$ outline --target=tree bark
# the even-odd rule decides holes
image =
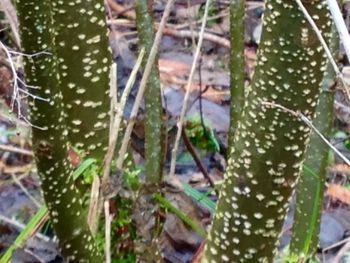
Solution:
[[[235,130],[237,129],[237,125],[240,114],[241,115],[245,99],[245,88],[244,90],[245,82],[245,68],[244,45],[244,34],[245,30],[244,26],[245,8],[245,0],[232,0],[230,4],[230,73],[230,91],[231,95],[230,114],[229,141],[229,145],[233,141],[234,135]]]
[[[79,192],[75,187],[72,175],[73,169],[68,159],[67,135],[64,109],[62,105],[62,95],[54,43],[54,26],[52,20],[51,1],[37,0],[18,0],[17,4],[23,48],[25,53],[32,54],[43,51],[49,51],[51,55],[37,55],[25,58],[25,70],[27,84],[38,87],[29,91],[36,96],[49,99],[48,102],[29,97],[30,120],[33,125],[32,141],[37,166],[45,201],[47,205],[53,227],[58,238],[63,254],[67,260],[74,262],[103,262],[98,249],[88,227],[85,214],[82,206],[83,202]]]
[[[161,96],[161,92],[159,76],[158,63],[155,63],[152,68],[145,93],[146,118],[145,121],[145,156],[146,184],[159,184],[162,178],[164,157],[163,148],[164,129],[163,120],[163,110]],[[144,47],[146,52],[145,58],[147,58],[150,52],[154,39],[152,5],[152,1],[144,0],[140,0],[135,3],[137,22],[137,27],[139,38],[139,48]],[[147,60],[144,59],[143,66],[145,66]]]
[[[329,157],[329,148],[319,136],[314,132],[311,133],[310,145],[307,151],[302,173],[296,189],[296,208],[294,221],[292,238],[290,246],[291,253],[306,257],[314,256],[317,251],[319,240],[319,234],[321,217],[323,206],[324,191],[327,174],[327,168]],[[323,79],[322,88],[317,108],[316,118],[313,123],[318,130],[325,136],[329,136],[332,130],[333,122],[334,89],[332,90],[336,84],[336,75],[331,64],[329,62]],[[339,41],[336,30],[333,27],[330,48],[335,58],[338,50]]]
[[[66,114],[68,137],[72,146],[76,147],[91,157],[95,158],[102,161],[108,146],[109,124],[109,77],[111,61],[111,55],[108,49],[108,42],[104,3],[102,0],[91,0],[89,1],[52,1],[55,32],[55,39],[57,58],[60,74],[60,84],[64,101],[64,109]]]
[[[287,212],[291,195],[298,177],[309,136],[310,130],[307,125],[289,113],[277,108],[264,106],[264,102],[275,103],[295,111],[301,112],[309,118],[313,118],[321,84],[325,63],[324,51],[314,32],[305,19],[296,2],[292,0],[267,0],[263,22],[264,28],[255,72],[238,125],[230,150],[227,170],[225,174],[225,180],[221,191],[213,224],[209,234],[203,262],[273,262],[283,222]],[[329,18],[325,1],[302,1],[326,37],[329,38]]]

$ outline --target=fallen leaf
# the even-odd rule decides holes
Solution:
[[[344,164],[338,164],[330,168],[330,171],[334,173],[341,173],[350,174],[350,167],[348,165]]]
[[[334,184],[330,184],[327,190],[327,195],[342,202],[346,204],[350,204],[350,190],[343,186]]]
[[[200,263],[203,261],[201,261],[204,254],[205,242],[206,244],[205,239],[201,244],[197,251],[193,257],[191,263]]]

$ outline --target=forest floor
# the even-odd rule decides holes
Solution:
[[[214,1],[211,7],[199,65],[192,84],[189,109],[186,116],[185,128],[187,132],[180,144],[176,169],[176,182],[169,183],[184,185],[201,193],[205,193],[208,200],[216,202],[216,195],[208,181],[208,176],[215,182],[220,182],[223,178],[229,121],[229,76],[228,72],[229,52],[229,20],[228,1]],[[11,102],[12,89],[11,82],[12,75],[6,57],[3,52],[0,57],[0,102],[0,255],[12,244],[19,233],[43,203],[33,161],[30,138],[30,128],[9,111],[8,106]],[[160,48],[159,64],[165,113],[168,119],[169,145],[174,142],[174,132],[177,118],[180,114],[199,30],[205,0],[178,0],[166,27]],[[327,186],[320,229],[319,257],[321,262],[350,262],[350,248],[346,250],[350,243],[350,169],[330,151]],[[118,66],[118,92],[122,91],[135,64],[137,51],[137,33],[135,25],[135,16],[132,1],[108,0],[108,22],[111,30],[109,37],[114,59]],[[171,212],[164,215],[164,228],[160,238],[164,258],[166,262],[179,263],[191,262],[195,255],[201,251],[204,238]],[[48,223],[44,222],[41,230],[31,237],[15,251],[12,263],[49,262],[63,262]],[[263,1],[246,1],[246,31],[245,36],[246,80],[248,85],[253,74],[261,30],[261,19],[264,9]],[[342,98],[342,94],[338,94],[334,109],[335,116],[334,129],[331,139],[332,144],[344,154],[350,158],[350,106]],[[170,189],[165,196],[171,203],[204,228],[208,227],[212,218],[212,212],[208,206],[191,198],[188,192],[174,191]],[[142,173],[144,145],[144,134],[142,122],[143,109],[140,110],[140,121],[133,131],[132,144],[135,163],[139,169],[135,173]],[[130,250],[133,245],[117,211],[115,217],[120,226],[115,229],[115,234],[121,236],[118,247],[112,248],[121,253]],[[292,201],[290,211],[284,225],[280,248],[281,252],[289,243],[293,224],[294,201]],[[1,26],[9,29],[0,32],[1,41],[14,48],[11,32],[12,24],[7,21],[4,8],[0,14]],[[140,75],[132,91],[124,113],[125,119],[129,116],[137,91]],[[156,1],[154,8],[156,21],[159,21],[166,1]],[[350,25],[350,4],[344,4],[344,13],[347,25]],[[168,150],[166,168],[168,171],[170,162],[170,150]],[[126,256],[125,259],[112,262],[134,262]],[[339,60],[347,64],[342,51]],[[22,112],[26,112],[26,107],[24,102]],[[198,159],[203,168],[199,168]],[[197,163],[193,160],[197,157]]]

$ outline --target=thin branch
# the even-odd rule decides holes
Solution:
[[[18,148],[10,145],[6,145],[0,144],[0,150],[6,151],[9,152],[18,153],[24,155],[32,156],[33,157],[34,155],[32,151],[21,148]]]
[[[112,0],[107,0],[108,3],[110,8],[114,11],[119,15],[121,15],[121,14],[126,17],[134,20],[136,19],[136,15],[134,11],[128,10],[128,8],[125,8]]]
[[[13,61],[10,53],[7,47],[0,41],[0,46],[4,51],[5,52],[8,59],[9,65],[10,63],[10,68],[12,73],[13,79],[13,92],[11,105],[12,109],[13,109],[15,101],[17,100],[17,96],[18,92],[17,93],[18,84],[17,79],[18,79],[17,75],[16,68],[13,63]],[[18,103],[17,101],[19,112],[20,110],[20,99]]]
[[[5,14],[6,17],[9,22],[12,33],[13,33],[15,42],[17,47],[21,48],[21,43],[19,34],[18,29],[18,19],[16,15],[16,9],[14,5],[12,4],[11,0],[1,0],[0,3],[2,10]]]
[[[99,176],[95,174],[94,175],[93,182],[91,187],[90,198],[89,209],[88,211],[87,222],[92,233],[92,234],[96,234],[98,226],[98,221],[99,217],[98,216],[100,211],[99,206],[100,208],[100,201],[99,197],[100,189],[100,185],[101,185]]]
[[[177,124],[178,128],[174,145],[172,152],[172,155],[170,169],[170,177],[173,177],[175,172],[176,160],[177,152],[179,143],[181,136],[182,131],[182,127],[187,109],[188,104],[191,91],[192,91],[192,82],[199,57],[201,48],[203,42],[203,38],[204,32],[206,25],[210,3],[211,2],[210,0],[206,0],[205,10],[204,12],[203,19],[201,27],[200,34],[198,42],[197,47],[191,69],[187,85],[186,90],[185,96],[179,120]]]
[[[165,7],[163,15],[157,32],[148,58],[140,84],[139,88],[130,116],[130,120],[126,129],[123,140],[121,148],[119,152],[119,156],[117,162],[117,168],[121,169],[124,160],[124,156],[127,150],[127,148],[133,128],[135,121],[143,96],[149,76],[154,63],[155,63],[156,56],[158,52],[160,42],[163,34],[163,30],[166,24],[166,22],[170,14],[171,9],[175,1],[176,0],[168,0],[166,7]]]
[[[193,146],[188,137],[185,130],[182,130],[182,136],[186,147],[189,152],[194,160],[198,168],[202,173],[203,175],[208,181],[210,185],[214,190],[215,188],[215,184],[213,180],[208,173],[203,163],[202,162]]]
[[[339,8],[338,4],[336,0],[327,0],[328,6],[331,12],[333,20],[337,29],[339,33],[340,38],[342,41],[348,60],[349,62],[350,60],[350,37],[341,12]]]
[[[30,96],[34,99],[36,99],[44,101],[49,102],[49,99],[41,98],[43,97],[36,96],[20,88],[19,83],[23,84],[26,87],[33,88],[37,88],[37,87],[26,85],[18,76],[11,53],[14,53],[13,51],[10,51],[0,40],[0,48],[3,49],[6,55],[12,75],[13,79],[13,91],[11,105],[12,110],[13,110],[16,103],[17,107],[17,111],[18,117],[23,119],[27,124],[34,128],[36,128],[42,130],[46,130],[45,128],[34,125],[22,114],[21,109],[21,98],[20,93],[24,93],[28,96]],[[36,55],[45,53],[46,55],[45,51],[41,51],[31,55],[25,54],[19,53],[21,52],[16,52],[15,53],[20,54],[31,57],[36,56]]]
[[[0,221],[2,221],[19,229],[22,230],[26,227],[25,225],[19,222],[14,219],[11,219],[5,216],[0,214]],[[50,240],[50,238],[44,235],[39,233],[35,233],[34,236],[46,242],[49,242]]]
[[[20,188],[27,197],[39,208],[42,207],[43,204],[34,198],[33,195],[30,194],[28,190],[27,190],[16,176],[16,175],[12,173],[11,175],[12,179],[15,183],[16,185],[20,187]]]
[[[179,38],[194,38],[198,39],[200,36],[200,32],[182,29],[178,29],[173,26],[168,26],[163,30],[163,34]],[[230,41],[224,37],[212,33],[206,32],[204,32],[203,37],[204,40],[209,41],[223,47],[230,48]],[[117,25],[122,23],[125,27],[125,25],[124,21],[120,21],[120,19],[113,19],[106,22],[110,25]],[[133,35],[138,34],[135,32],[130,32],[129,34]],[[131,26],[135,25],[129,21],[126,22],[129,22]],[[156,24],[155,27],[157,29],[160,27]]]
[[[348,242],[350,242],[350,237],[349,237],[347,238],[346,238],[329,246],[323,249],[322,252],[325,252],[329,250],[337,247]]]
[[[20,88],[18,88],[18,91],[23,93],[26,94],[26,95],[32,97],[35,101],[35,99],[47,102],[51,101],[50,100],[46,98],[41,98],[43,97],[37,96],[32,94],[27,91]]]
[[[110,146],[112,141],[113,125],[115,117],[115,113],[117,110],[118,104],[117,95],[118,91],[117,80],[117,64],[113,62],[110,71],[110,85],[109,83],[110,89],[110,94],[109,92],[111,102],[110,107],[110,114],[109,133],[109,140],[108,144],[110,149]],[[109,149],[108,149],[106,154],[105,157],[107,156]]]
[[[46,263],[47,261],[43,259],[32,251],[29,249],[25,248],[22,250],[27,253],[33,257],[40,263]]]
[[[285,107],[279,104],[277,104],[273,102],[262,101],[261,103],[266,106],[280,109],[298,118],[302,121],[318,135],[338,156],[348,165],[350,166],[350,161],[337,149],[329,142],[325,136],[323,136],[321,132],[313,125],[311,120],[310,120],[303,114],[301,112],[292,110]]]
[[[47,51],[42,51],[36,52],[32,54],[28,54],[23,52],[13,51],[15,50],[9,50],[9,53],[12,54],[25,57],[30,58],[31,58],[41,55],[52,55],[52,53]]]
[[[113,89],[116,90],[116,76],[112,71],[116,72],[116,67],[112,66],[111,83],[111,101],[112,101],[111,105],[111,120],[109,140],[109,144],[107,152],[105,156],[103,170],[102,185],[108,183],[108,181],[111,169],[111,165],[113,158],[118,138],[120,126],[122,119],[124,110],[127,100],[136,78],[137,73],[141,65],[142,60],[144,56],[145,51],[142,49],[137,60],[124,89],[121,99],[119,103],[116,100],[116,96],[115,91],[112,91]],[[97,192],[93,195],[91,197],[88,220],[91,227],[91,229],[95,231],[98,224],[97,222],[99,217],[102,212],[103,198],[100,198],[100,187],[95,188]],[[97,176],[95,180],[100,180]],[[98,183],[94,181],[93,184],[94,185]],[[121,157],[121,162],[123,159]]]
[[[350,248],[350,241],[348,241],[339,251],[335,257],[334,258],[332,262],[333,263],[337,263],[342,262],[343,257],[349,252]]]
[[[105,220],[105,253],[106,263],[111,263],[111,225],[112,217],[110,214],[109,209],[109,200],[108,200],[104,202]]]
[[[179,30],[168,27],[164,29],[164,34],[174,36],[174,37],[189,38],[193,37],[194,38],[199,38],[201,35],[201,33],[196,31],[191,32],[190,30]],[[214,34],[206,32],[204,32],[203,35],[203,39],[224,47],[229,48],[230,48],[230,41],[227,39],[223,37],[218,36]]]
[[[33,128],[35,128],[43,131],[47,131],[48,129],[48,127],[44,126],[46,127],[41,127],[33,124],[28,120],[26,116],[21,114],[22,113],[19,113],[18,118],[22,119],[25,123]]]
[[[134,84],[136,77],[137,73],[139,70],[145,53],[145,49],[141,49],[139,56],[133,69],[127,82],[121,98],[116,109],[116,113],[114,117],[114,121],[112,125],[110,137],[110,144],[105,158],[105,162],[103,176],[103,181],[109,176],[111,163],[113,158],[116,145],[118,138],[120,126],[122,120],[123,114],[127,99]]]

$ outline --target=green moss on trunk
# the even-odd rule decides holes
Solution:
[[[164,125],[162,119],[162,105],[160,83],[158,65],[158,59],[157,62],[153,65],[145,92],[146,119],[145,120],[145,160],[146,180],[148,184],[159,184],[162,178],[164,153],[163,152]],[[154,40],[154,35],[152,14],[152,10],[148,10],[148,0],[138,0],[135,4],[137,20],[137,27],[139,38],[139,44],[140,48],[145,48],[146,52],[146,58],[148,57]],[[143,66],[146,66],[146,60],[143,60]]]

